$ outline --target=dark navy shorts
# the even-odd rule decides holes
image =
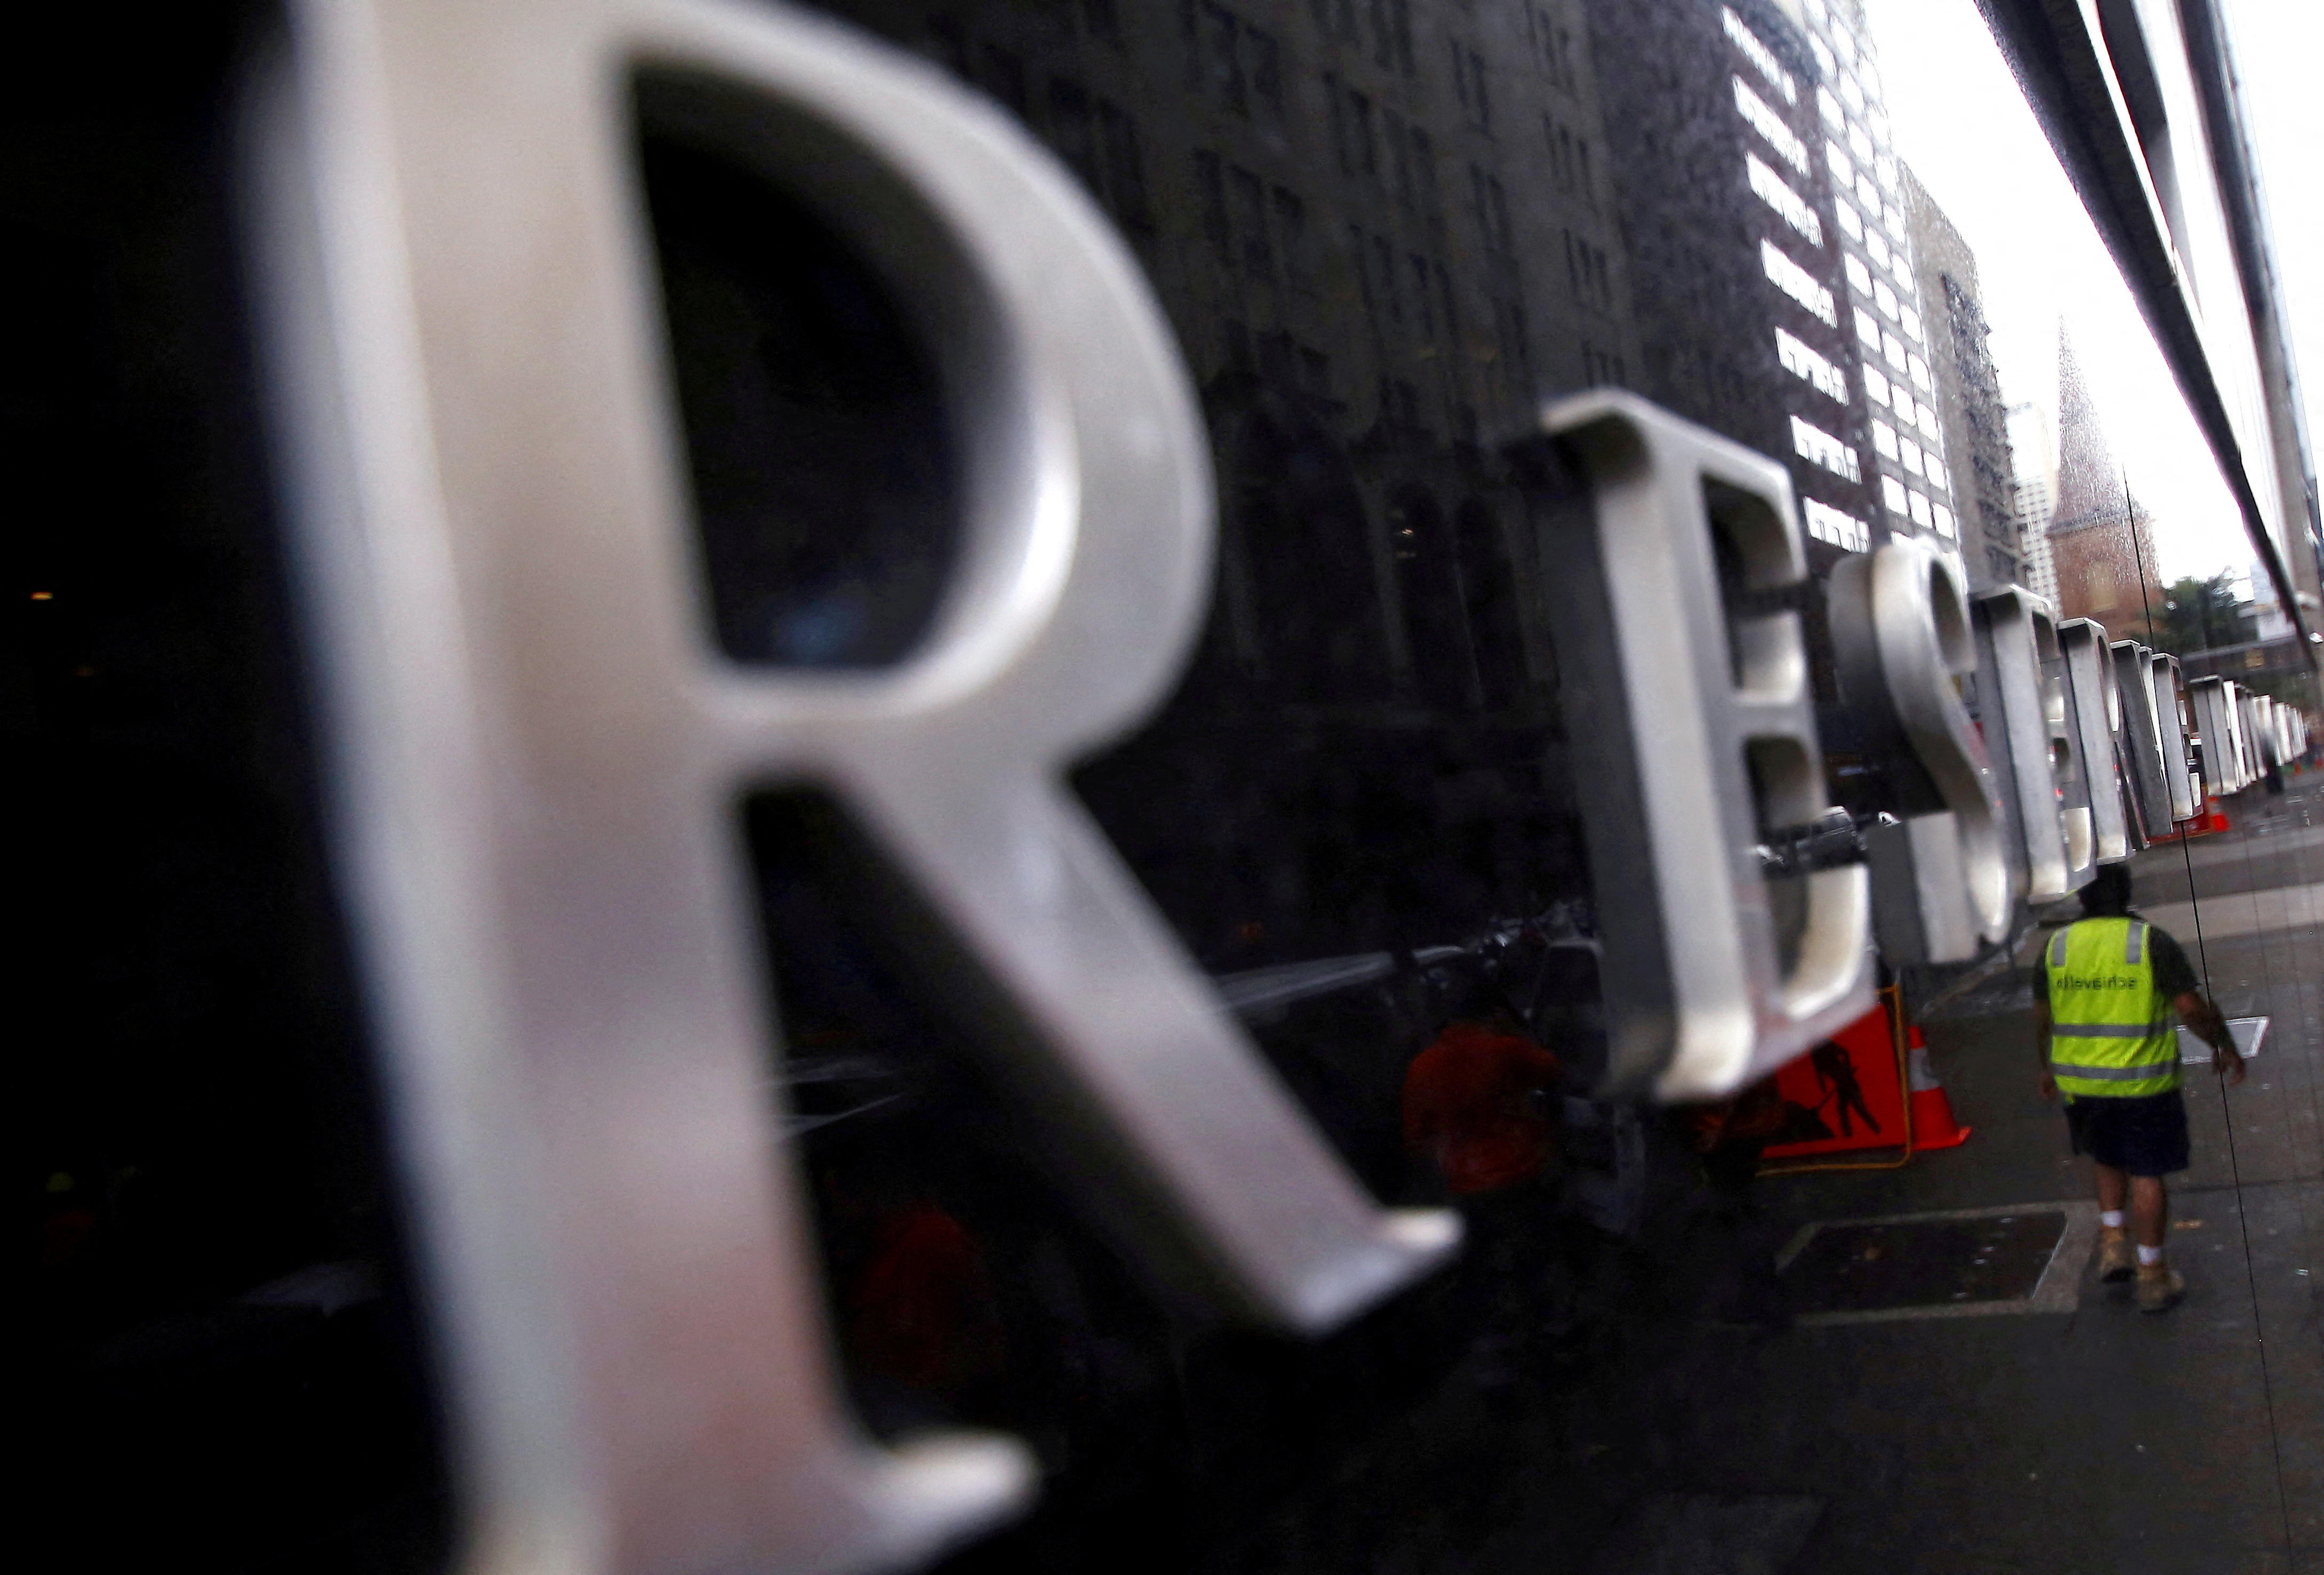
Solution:
[[[2181,1091],[2174,1089],[2155,1094],[2130,1098],[2077,1096],[2069,1102],[2066,1112],[2074,1152],[2135,1176],[2158,1177],[2187,1169],[2190,1162],[2189,1121]]]

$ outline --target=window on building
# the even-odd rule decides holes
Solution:
[[[1242,28],[1239,18],[1229,9],[1207,0],[1202,0],[1197,25],[1203,73],[1212,93],[1235,112],[1247,114],[1249,109],[1242,51]]]
[[[1285,108],[1278,43],[1271,33],[1246,25],[1244,32],[1244,51],[1251,92],[1266,113],[1279,120]]]
[[[1231,231],[1228,216],[1223,164],[1216,153],[1198,149],[1193,155],[1196,176],[1197,197],[1204,233],[1218,250],[1222,260],[1231,264],[1232,259],[1229,252]]]
[[[1256,174],[1237,165],[1230,170],[1230,221],[1238,242],[1239,263],[1244,274],[1256,281],[1272,281],[1276,276],[1273,252],[1268,233],[1268,202],[1264,184]]]
[[[1275,230],[1283,257],[1286,281],[1296,290],[1310,292],[1315,288],[1316,279],[1305,203],[1296,194],[1278,185],[1272,191]]]

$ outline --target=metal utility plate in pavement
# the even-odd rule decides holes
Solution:
[[[2078,1201],[2023,1204],[1859,1220],[1812,1222],[1801,1228],[1779,1257],[1776,1266],[1798,1324],[1807,1326],[2015,1313],[2069,1313],[2077,1306],[2081,1270],[2097,1239],[2097,1210],[2093,1202]]]
[[[2231,1036],[2244,1060],[2255,1058],[2264,1044],[2271,1020],[2268,1016],[2227,1019]],[[2213,1058],[2212,1047],[2197,1037],[2183,1024],[2176,1028],[2181,1064],[2209,1064]]]

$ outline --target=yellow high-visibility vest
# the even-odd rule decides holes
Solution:
[[[2099,917],[2079,920],[2059,932],[2049,944],[2047,971],[2052,1017],[2051,1068],[2059,1088],[2071,1097],[2134,1097],[2162,1092],[2179,1086],[2179,1060],[2171,1006],[2156,988],[2149,952],[2149,925],[2130,917]]]

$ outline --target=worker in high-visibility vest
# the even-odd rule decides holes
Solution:
[[[2047,1100],[2065,1094],[2072,1149],[2091,1158],[2096,1171],[2102,1232],[2101,1279],[2114,1284],[2136,1276],[2136,1302],[2142,1312],[2164,1312],[2184,1295],[2185,1279],[2164,1261],[2168,1204],[2163,1178],[2189,1164],[2189,1137],[2172,1012],[2214,1050],[2214,1067],[2230,1087],[2245,1081],[2244,1063],[2218,1009],[2202,994],[2187,954],[2171,935],[2130,911],[2132,883],[2126,865],[2103,865],[2080,893],[2085,916],[2056,933],[2045,945],[2036,978],[2035,1032],[2043,1063],[2042,1091]],[[2126,1230],[2126,1196],[2136,1241]]]

